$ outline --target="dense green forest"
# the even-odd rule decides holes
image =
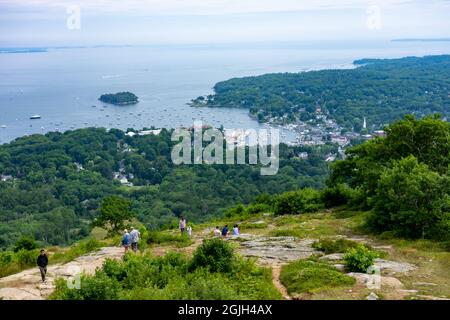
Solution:
[[[261,194],[246,207],[240,205],[227,210],[227,216],[238,216],[247,215],[257,212],[272,212],[276,215],[315,213],[327,208],[342,206],[352,210],[368,212],[362,225],[365,232],[383,234],[387,237],[394,237],[414,239],[431,239],[439,241],[450,241],[450,123],[442,120],[438,114],[418,120],[413,115],[408,115],[402,120],[397,121],[386,128],[387,137],[378,137],[347,149],[345,160],[338,160],[332,163],[330,173],[325,187],[320,189],[305,188],[274,195]]]
[[[347,159],[334,162],[328,182],[329,188],[326,197],[333,205],[347,203],[370,209],[370,213],[366,222],[366,228],[377,233],[386,233],[394,236],[410,238],[426,238],[440,240],[450,240],[450,126],[449,122],[441,120],[439,115],[428,116],[420,120],[411,115],[407,115],[404,120],[398,121],[386,128],[387,137],[371,140],[347,150]]]
[[[133,104],[138,102],[138,97],[134,94],[130,92],[118,92],[120,93],[110,94],[104,94],[100,96],[99,100],[103,102],[113,104],[120,105]]]
[[[128,137],[123,131],[89,128],[61,133],[54,132],[43,135],[34,135],[20,138],[0,146],[0,173],[5,181],[0,181],[0,248],[11,247],[23,235],[27,235],[45,244],[68,244],[89,234],[92,219],[98,216],[100,203],[106,196],[119,195],[131,201],[131,211],[150,229],[172,224],[182,213],[189,221],[198,222],[223,215],[226,209],[238,203],[248,203],[261,193],[273,194],[303,187],[323,187],[328,171],[327,163],[323,160],[328,153],[337,151],[335,145],[326,145],[319,148],[293,148],[282,145],[280,149],[280,169],[276,176],[261,176],[259,167],[247,165],[173,165],[170,156],[172,146],[171,131],[163,129],[159,135],[153,135]],[[298,159],[299,151],[308,151],[309,159]],[[124,185],[119,182],[120,177],[126,177],[133,185]]]
[[[264,123],[274,117],[286,117],[290,122],[299,119],[305,121],[313,118],[317,108],[334,118],[345,129],[360,132],[365,116],[369,130],[381,129],[387,124],[399,119],[406,114],[413,114],[419,117],[437,112],[446,117],[450,116],[450,55],[441,56],[412,57],[385,60],[369,59],[358,60],[354,62],[357,68],[348,70],[328,70],[294,73],[268,74],[254,77],[236,78],[217,83],[214,88],[215,94],[193,100],[193,105],[216,107],[231,107],[248,108],[251,114]]]

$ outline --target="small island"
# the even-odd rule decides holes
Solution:
[[[107,103],[117,105],[124,105],[135,104],[139,102],[138,97],[134,94],[130,92],[118,92],[120,93],[110,94],[104,94],[100,96],[99,100],[105,103]]]

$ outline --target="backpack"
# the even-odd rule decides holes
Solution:
[[[125,234],[122,240],[122,244],[125,245],[129,244],[129,235],[127,234]]]

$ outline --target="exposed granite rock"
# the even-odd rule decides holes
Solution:
[[[331,254],[325,255],[319,258],[322,260],[332,260],[330,261],[342,260],[344,256],[344,254],[342,253],[335,253]]]
[[[0,298],[6,300],[41,300],[46,298],[54,291],[54,280],[57,278],[67,278],[72,277],[81,273],[93,274],[97,268],[101,267],[106,258],[117,259],[123,257],[123,248],[119,247],[104,247],[97,251],[81,256],[66,264],[48,265],[46,282],[42,283],[39,271],[37,267],[23,271],[19,273],[5,277],[0,278]]]
[[[245,256],[259,258],[261,263],[272,264],[277,264],[300,259],[305,259],[314,254],[321,254],[320,252],[311,247],[314,240],[310,239],[305,239],[299,240],[293,237],[257,237],[241,243],[240,253]]]
[[[392,261],[381,259],[375,259],[375,265],[380,268],[382,273],[404,273],[412,271],[417,269],[418,268],[414,265],[409,263]]]

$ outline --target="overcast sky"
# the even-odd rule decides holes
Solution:
[[[217,43],[244,42],[334,40],[363,40],[405,38],[433,38],[450,37],[450,0],[268,0],[51,0],[0,0],[0,47],[80,45],[190,43]],[[79,29],[77,17],[78,7],[80,12]]]

